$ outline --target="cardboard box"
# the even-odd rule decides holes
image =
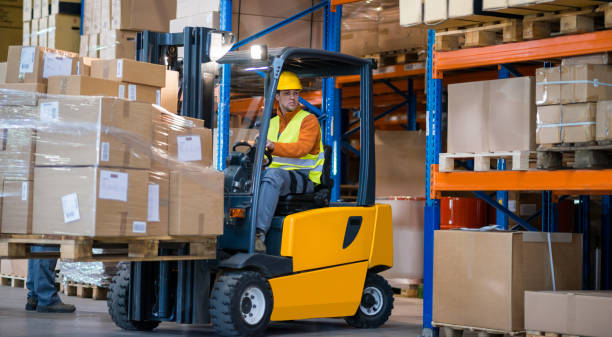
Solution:
[[[147,222],[148,204],[148,188],[149,174],[148,170],[128,169],[115,169],[92,167],[36,167],[35,180],[33,230],[34,234],[57,234],[91,236],[132,236],[167,235],[167,227],[163,227],[157,222]]]
[[[179,73],[176,71],[166,70],[166,83],[165,87],[161,89],[161,106],[170,112],[177,113],[178,103],[179,79]]]
[[[169,224],[170,186],[170,174],[168,170],[151,170],[149,173],[148,189],[147,194],[148,200],[147,221],[150,223],[156,223],[161,228],[168,228]]]
[[[28,92],[45,93],[47,89],[47,85],[42,83],[7,83],[5,84],[0,84],[0,89],[15,90]],[[17,105],[31,105],[23,102],[23,99],[26,95],[21,94],[13,98],[18,98],[20,103],[17,103]],[[27,101],[31,101],[31,99],[36,98],[31,94],[27,100]],[[0,94],[0,106],[4,98]]]
[[[119,58],[135,59],[136,53],[136,42],[137,32],[130,31],[110,30],[103,30],[100,34],[101,45],[99,55],[101,59],[121,59]]]
[[[112,19],[111,26],[112,29],[139,31],[148,30],[162,32],[169,32],[169,21],[175,18],[177,1],[175,0],[113,0],[111,10]]]
[[[612,59],[612,58],[609,52],[603,53],[584,55],[563,58],[561,65],[564,66],[576,65],[587,64],[594,64],[607,65],[612,64]]]
[[[564,84],[561,85],[561,103],[571,103],[594,102],[602,100],[612,99],[612,66],[606,65],[573,65],[561,68],[561,81],[575,82],[576,83]],[[600,85],[596,82],[610,84],[608,85]]]
[[[561,67],[551,67],[547,68],[540,68],[536,70],[536,105],[547,105],[560,104],[561,100],[561,86],[559,83],[551,84],[545,84],[552,82],[557,82],[561,81]]]
[[[33,0],[33,19],[38,19],[42,17],[42,0]]]
[[[92,22],[93,4],[93,0],[82,0],[83,2],[84,8],[84,12],[82,13],[83,17],[83,35],[88,35],[92,33]]]
[[[0,174],[6,179],[27,181],[33,179],[34,154],[35,152],[36,134],[32,129],[20,128],[0,128],[0,134],[3,144],[0,150]],[[35,109],[28,107],[24,107],[20,109],[24,115],[21,119],[29,119],[34,117]]]
[[[553,332],[561,334],[600,337],[609,336],[612,329],[612,322],[609,317],[612,310],[612,291],[583,291],[573,290],[571,291],[525,291],[525,330]]]
[[[0,62],[0,84],[4,84],[5,83],[7,67],[6,68],[7,64],[6,62]]]
[[[562,105],[549,105],[547,106],[539,106],[537,109],[537,117],[536,142],[538,144],[554,144],[561,143],[562,139],[561,127],[562,117]]]
[[[38,36],[39,28],[38,23],[39,25],[39,20],[37,19],[33,19],[31,22],[31,31],[30,46],[37,46],[38,44]]]
[[[53,76],[48,79],[48,86],[47,93],[56,95],[95,96],[105,96],[116,97],[120,95],[119,86],[119,82],[85,76],[75,75],[70,76]]]
[[[35,47],[11,46],[9,48],[6,83],[46,83],[49,76],[68,76],[76,73],[76,67],[78,55],[74,53],[62,51],[41,47]]]
[[[432,23],[448,19],[448,0],[428,0],[424,2],[424,21],[427,23]]]
[[[7,60],[8,50],[9,46],[14,45],[21,45],[23,37],[23,32],[21,28],[0,28],[0,62],[6,62]]]
[[[342,32],[341,39],[341,52],[347,54],[355,56],[362,56],[371,53],[376,52],[378,48],[378,30],[361,30],[359,31]]]
[[[76,166],[99,165],[107,167],[150,168],[151,127],[151,105],[147,104],[106,97],[84,97],[68,97],[40,100],[41,120],[56,123],[57,127],[46,130],[39,130],[37,140],[36,166]],[[74,136],[75,131],[80,134],[77,140]]]
[[[89,35],[89,39],[88,56],[94,58],[98,58],[99,56],[99,46],[100,46],[99,42],[100,42],[98,33],[90,33]]]
[[[22,14],[22,18],[24,22],[27,21],[31,21],[33,18],[33,0],[25,0],[23,1]]]
[[[32,181],[10,180],[5,179],[3,184],[4,186],[3,190],[4,196],[2,202],[2,220],[0,228],[2,233],[32,234],[32,208],[33,204]]]
[[[28,260],[24,259],[11,260],[7,259],[2,259],[0,262],[1,266],[0,267],[1,273],[5,275],[9,275],[18,276],[22,277],[27,278],[28,274]]]
[[[219,12],[204,12],[193,15],[193,14],[183,17],[179,17],[170,21],[169,28],[171,33],[183,32],[184,27],[190,26],[205,27],[219,29]]]
[[[419,197],[425,195],[425,184],[422,178],[425,174],[425,133],[418,131],[386,131],[376,130],[375,135],[376,167],[376,197],[399,196],[412,196]]]
[[[612,133],[609,131],[612,126],[612,101],[601,101],[597,103],[596,126],[596,140],[601,141],[608,140],[612,139]]]
[[[486,85],[482,82],[467,82],[469,83],[454,84],[448,85],[448,129],[447,152],[451,153],[466,152],[489,152],[488,121],[488,95],[485,89]],[[484,81],[488,83],[491,81]]]
[[[38,23],[39,28],[38,35],[38,46],[46,47],[48,46],[47,41],[48,43],[48,16],[46,17],[41,17],[39,20],[39,25]]]
[[[92,62],[91,76],[100,78],[137,84],[142,84],[160,88],[165,87],[165,66],[161,65],[143,62],[127,59],[117,59],[115,60],[99,60]]]
[[[17,28],[21,29],[23,25],[22,16],[22,9],[18,7],[0,6],[0,28]]]
[[[41,18],[47,17],[49,16],[50,4],[49,6],[50,1],[48,0],[42,0],[41,3]]]
[[[194,127],[184,127],[179,130],[169,130],[168,141],[168,155],[174,163],[169,164],[173,167],[178,165],[187,164],[192,168],[200,168],[212,166],[212,155],[213,149],[212,130],[204,128]]]
[[[475,1],[454,1],[450,0],[452,1],[448,1],[448,18],[456,18],[474,15],[475,9],[478,10],[478,8],[475,8]]]
[[[400,18],[400,25],[407,27],[417,25],[423,23],[423,0],[399,0]]]
[[[68,13],[75,15],[79,15],[76,13],[76,8],[80,8],[78,12],[80,12],[82,0],[49,0],[50,4],[50,15]]]
[[[97,34],[101,32],[101,20],[102,22],[101,15],[101,6],[102,0],[93,0],[92,5],[92,12],[91,33],[93,33]]]
[[[547,233],[535,232],[482,232],[437,230],[434,235],[433,318],[434,322],[506,331],[524,331],[524,290],[552,290],[551,268],[548,248]],[[559,233],[551,233],[552,256],[554,267],[556,288],[560,290],[577,289],[582,287],[582,238],[581,234]]]
[[[398,21],[387,23],[382,23],[378,24],[378,51],[387,51],[401,49],[421,49],[427,46],[427,29],[411,28],[405,28],[400,26]]]
[[[47,35],[47,46],[51,48],[74,52],[79,52],[80,42],[80,16],[60,14],[49,15],[49,31]]]
[[[211,236],[223,234],[224,208],[223,188],[224,182],[223,173],[212,169],[205,169],[200,171],[171,171],[170,176],[170,218],[169,235],[206,235]]]
[[[79,56],[83,57],[87,57],[89,54],[89,36],[90,35],[84,34],[80,36]]]
[[[86,76],[90,76],[91,68],[91,63],[97,59],[84,56],[80,56],[77,65],[77,75]]]
[[[100,0],[100,33],[111,30],[112,15],[111,14],[112,0]]]
[[[130,83],[120,82],[119,87],[119,98],[127,98],[128,100],[156,104],[161,104],[161,89],[159,88],[146,85],[136,84]]]
[[[269,48],[289,46],[311,48],[322,48],[322,38],[323,34],[322,25],[322,21],[313,21],[312,26],[310,20],[297,20],[288,25],[280,28],[242,47],[241,50],[248,50],[252,44],[266,44]],[[277,17],[242,14],[241,13],[239,31],[240,36],[250,36],[262,30],[282,21],[283,17]],[[285,1],[281,8],[286,9],[290,3]],[[232,21],[237,22],[237,16],[235,16]],[[274,7],[270,6],[268,9]]]
[[[176,11],[176,18],[187,17],[195,14],[209,12],[218,12],[220,8],[220,4],[218,0],[210,0],[206,1],[196,0],[177,0]]]
[[[574,104],[564,105],[562,113],[563,123],[562,129],[563,141],[564,143],[587,142],[595,140],[596,128],[595,121],[596,123],[597,103],[581,103],[579,104]]]
[[[25,22],[23,22],[22,35],[23,33],[22,44],[24,46],[28,46],[30,45],[31,35],[31,22],[29,21]]]
[[[508,6],[508,0],[483,0],[482,2],[483,6],[483,10],[491,10],[507,8]]]

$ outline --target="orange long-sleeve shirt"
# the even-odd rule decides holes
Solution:
[[[319,146],[321,139],[321,128],[317,118],[314,114],[310,114],[302,120],[298,141],[293,143],[284,143],[278,142],[274,143],[274,149],[272,154],[276,156],[294,158],[300,158],[308,154],[318,154],[320,150]],[[279,117],[279,132],[282,133],[291,120],[302,108],[298,107],[297,109],[284,115],[278,109],[277,114]]]

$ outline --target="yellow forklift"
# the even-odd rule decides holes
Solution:
[[[232,64],[232,68],[258,73],[263,81],[265,105],[251,123],[260,135],[267,135],[274,108],[274,97],[281,72],[286,70],[296,73],[303,81],[346,75],[360,75],[361,108],[359,114],[361,126],[360,147],[359,188],[356,202],[330,202],[331,188],[331,147],[325,147],[325,162],[321,182],[313,193],[288,195],[280,199],[266,242],[266,253],[256,253],[254,247],[259,188],[263,169],[271,163],[272,158],[265,148],[265,136],[254,142],[237,142],[230,153],[225,171],[225,213],[224,234],[218,237],[217,258],[213,260],[136,262],[124,265],[112,281],[108,302],[109,313],[117,326],[130,330],[153,330],[162,321],[193,324],[211,323],[218,334],[224,336],[258,336],[263,334],[270,322],[316,318],[344,318],[349,325],[358,328],[376,328],[387,322],[393,307],[393,289],[379,273],[391,267],[393,262],[391,206],[375,204],[375,175],[374,128],[372,98],[372,77],[373,61],[329,51],[298,48],[270,49],[254,58],[249,51],[230,52],[216,62],[223,64]],[[160,255],[188,254],[188,246],[160,246]]]

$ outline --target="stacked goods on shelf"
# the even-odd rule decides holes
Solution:
[[[176,10],[176,0],[84,0],[85,10],[83,18],[83,32],[80,43],[80,55],[104,59],[125,58],[133,59],[135,55],[135,41],[137,32],[147,30],[161,32],[169,32],[169,21],[174,19]]]
[[[81,0],[67,0],[63,1],[57,0],[23,0],[22,16],[23,37],[22,44],[25,46],[41,46],[75,52],[79,51],[81,23]]]
[[[0,117],[6,129],[5,148],[0,154],[0,172],[4,177],[3,185],[12,191],[3,198],[3,216],[0,228],[1,233],[57,234],[92,237],[157,236],[175,235],[212,236],[222,233],[223,216],[223,174],[211,168],[212,154],[212,130],[203,128],[201,123],[159,110],[150,104],[110,97],[88,96],[47,95],[0,89]]]
[[[219,29],[219,22],[220,18],[219,13],[219,8],[220,4],[219,0],[200,1],[196,0],[176,0],[176,17],[169,22],[169,28],[171,33],[181,33],[185,27],[203,27]],[[179,47],[178,54],[179,57],[183,57],[184,51],[184,47]]]
[[[582,234],[554,233],[524,232],[495,232],[449,231],[440,230],[434,232],[433,311],[433,321],[440,326],[449,325],[475,328],[475,330],[493,330],[497,333],[512,333],[525,331],[524,321],[527,317],[524,302],[525,291],[558,290],[582,289]]]
[[[17,45],[21,43],[24,31],[23,32],[22,13],[22,0],[0,0],[0,62],[6,62],[6,57],[9,45]]]

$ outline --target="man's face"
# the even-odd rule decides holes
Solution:
[[[295,110],[298,106],[298,102],[300,91],[298,90],[280,90],[276,95],[276,99],[279,103],[280,108],[283,113],[289,112]]]

